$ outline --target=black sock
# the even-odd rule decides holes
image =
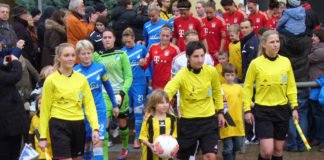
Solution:
[[[266,159],[261,156],[261,154],[259,154],[258,159],[259,160],[269,160],[271,159]]]
[[[283,156],[279,156],[279,157],[272,155],[272,159],[270,160],[283,160]]]

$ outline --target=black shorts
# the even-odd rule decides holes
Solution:
[[[289,126],[289,122],[291,115],[291,110],[289,106],[289,105],[272,106],[272,107],[267,106],[263,106],[256,104],[255,107],[255,115],[254,113],[255,121],[255,129],[256,135],[258,139],[263,139],[272,138],[278,140],[285,140],[288,132]]]
[[[129,110],[127,110],[127,111],[119,113],[118,118],[121,119],[128,119],[130,116]]]
[[[80,156],[83,156],[84,150],[85,140],[85,136],[86,134],[84,120],[73,121],[63,120],[55,118],[51,118],[49,122],[49,129],[50,135],[53,154],[53,157],[56,159],[68,158],[72,158]]]
[[[189,159],[189,157],[195,155],[199,146],[199,149],[201,149],[203,154],[210,153],[217,153],[218,133],[218,125],[217,120],[215,116],[210,116],[212,117],[200,118],[194,118],[190,119],[180,118],[178,122],[178,135],[179,151],[177,154],[177,158],[180,159]]]

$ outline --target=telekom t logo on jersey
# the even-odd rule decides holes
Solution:
[[[160,56],[154,56],[153,60],[155,63],[159,63],[160,59]]]
[[[185,33],[184,29],[179,29],[179,37],[184,37]]]

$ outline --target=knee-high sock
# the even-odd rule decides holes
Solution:
[[[109,129],[107,127],[107,131],[106,134],[104,138],[104,142],[103,149],[104,160],[108,160],[109,159],[108,155],[109,149],[108,145],[109,137],[109,131],[108,133]]]
[[[138,140],[139,138],[140,133],[143,119],[143,105],[139,105],[141,106],[136,106],[134,110],[135,127],[136,134],[135,135],[135,139]]]
[[[123,127],[121,128],[120,126],[120,134],[122,142],[122,148],[126,149],[128,148],[129,134],[129,130],[128,126]]]
[[[93,160],[104,160],[103,149],[103,147],[94,147],[93,150]]]
[[[272,159],[270,160],[283,160],[283,156],[277,156],[279,157],[275,156],[272,155]]]

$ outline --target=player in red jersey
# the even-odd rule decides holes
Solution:
[[[265,26],[269,29],[271,30],[275,30],[279,20],[279,2],[277,1],[270,1],[269,8],[266,12],[268,19],[268,20]]]
[[[229,26],[233,24],[237,24],[239,25],[243,19],[247,18],[246,14],[235,7],[235,4],[233,0],[221,0],[221,4],[226,12],[222,14],[226,24],[226,30],[228,30]],[[228,45],[230,42],[229,36],[227,34],[226,39],[226,43],[224,49],[226,52],[228,49]]]
[[[199,38],[205,46],[207,48],[208,46],[205,37],[204,27],[201,21],[198,19],[192,16],[190,12],[191,4],[188,0],[179,0],[177,6],[179,10],[180,13],[180,17],[176,18],[174,21],[173,39],[172,42],[179,47],[180,51],[185,51],[186,47],[185,43],[184,42],[184,37],[185,33],[189,30],[196,30],[199,34]]]
[[[202,23],[203,22],[205,26],[205,30],[206,38],[209,50],[209,52],[211,55],[216,65],[218,63],[217,56],[219,51],[223,51],[226,41],[226,25],[224,19],[220,17],[216,16],[216,5],[214,1],[210,0],[209,2],[208,0],[206,7],[206,11],[207,17],[202,19]]]
[[[152,86],[153,90],[156,89],[161,88],[163,89],[167,83],[171,78],[171,71],[173,58],[179,53],[179,48],[171,43],[170,42],[172,35],[171,27],[170,27],[166,25],[161,28],[160,37],[160,43],[153,44],[149,49],[149,53],[145,59],[141,59],[139,63],[141,67],[145,69],[148,68],[149,64],[153,61],[153,65],[154,71],[153,69]]]
[[[248,0],[247,3],[248,9],[250,12],[250,16],[249,14],[248,18],[251,19],[254,25],[254,33],[257,34],[259,29],[265,26],[268,21],[267,15],[263,12],[258,10],[257,6],[258,4],[258,0]]]

